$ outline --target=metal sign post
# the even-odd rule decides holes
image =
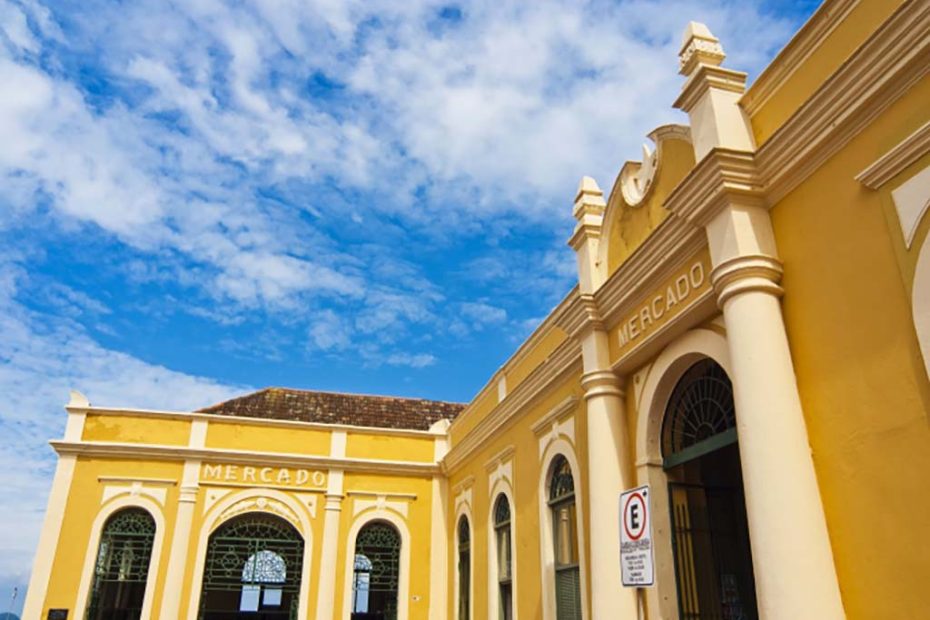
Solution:
[[[647,485],[623,492],[620,496],[620,552],[622,585],[626,587],[635,587],[652,586],[654,582],[654,567],[651,523],[649,503],[649,487]]]

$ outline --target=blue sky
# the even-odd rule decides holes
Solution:
[[[723,41],[731,66],[756,74],[814,9],[814,3],[743,0],[473,2],[288,0],[257,2],[135,0],[131,2],[0,0],[0,285],[0,469],[8,499],[0,521],[0,612],[14,584],[25,585],[55,460],[46,440],[61,436],[68,388],[83,390],[94,404],[188,410],[267,385],[468,400],[573,285],[574,258],[565,243],[572,229],[571,202],[580,176],[590,174],[608,191],[623,161],[638,158],[643,136],[659,123],[684,121],[670,106],[682,83],[676,65],[681,33],[690,18],[706,22]]]

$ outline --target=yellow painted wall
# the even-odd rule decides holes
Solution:
[[[490,497],[489,476],[485,464],[508,446],[513,446],[513,488],[515,505],[511,507],[514,532],[514,562],[516,569],[515,594],[519,618],[542,618],[541,568],[539,544],[551,544],[551,538],[539,530],[539,482],[544,473],[540,462],[539,439],[531,428],[535,422],[572,394],[578,399],[575,411],[576,456],[582,469],[576,476],[576,488],[581,488],[583,513],[587,516],[586,458],[586,432],[580,376],[571,376],[560,384],[548,386],[548,392],[538,402],[520,414],[516,422],[504,432],[495,435],[471,455],[449,478],[449,500],[447,514],[449,560],[448,569],[448,619],[456,618],[457,610],[455,606],[457,586],[455,575],[457,561],[455,540],[457,524],[454,487],[470,477],[474,479],[472,490],[471,552],[474,571],[472,577],[474,618],[486,618],[488,606],[488,542],[494,531],[490,528],[490,515],[495,497]],[[589,550],[587,539],[581,542]]]
[[[208,427],[206,441],[206,447],[239,450],[317,455],[328,455],[330,451],[330,431],[305,428],[295,425],[286,427],[236,422],[216,421],[210,420]]]
[[[495,385],[493,389],[489,390],[471,402],[452,424],[449,430],[450,439],[453,444],[459,442],[473,430],[477,424],[487,416],[498,405],[497,390]]]
[[[555,326],[550,326],[535,338],[536,342],[532,346],[518,361],[508,364],[505,370],[506,383],[508,393],[512,391],[555,351],[568,337],[564,331]]]
[[[346,457],[353,458],[413,461],[433,463],[435,459],[434,440],[432,436],[417,437],[389,435],[372,435],[360,433],[352,433],[347,436],[346,451]]]
[[[862,43],[902,4],[905,0],[859,0],[857,5],[816,50],[807,57],[752,116],[751,121],[757,145],[761,146],[800,108]],[[751,86],[747,95],[753,96],[755,92]],[[827,0],[833,4],[839,4],[832,0]]]
[[[96,441],[157,444],[162,445],[187,445],[190,433],[190,421],[157,417],[149,417],[126,415],[102,415],[88,414],[86,418],[82,439],[86,441]]]
[[[181,466],[175,463],[141,462],[125,460],[79,458],[75,466],[73,482],[67,499],[66,518],[63,522],[41,617],[45,619],[49,608],[62,608],[71,610],[72,617],[83,618],[83,610],[75,611],[76,600],[87,553],[96,554],[96,549],[89,550],[92,525],[102,507],[102,495],[104,484],[97,479],[101,476],[124,476],[128,474],[139,477],[180,480]],[[173,532],[173,519],[168,518],[168,513],[173,513],[173,509],[166,509],[166,524],[160,564],[162,572],[167,562],[171,536]],[[177,498],[177,486],[167,486],[167,506],[173,506]],[[160,593],[163,577],[162,573],[157,577],[156,588]],[[157,597],[153,611],[153,618],[158,612]]]
[[[923,368],[910,313],[910,302],[894,251],[901,238],[900,228],[888,221],[881,193],[868,190],[853,179],[855,175],[927,121],[930,81],[924,80],[772,210],[777,242],[785,265],[784,312],[846,611],[850,618],[916,618],[926,616],[925,576],[930,574],[930,539],[922,534],[930,527],[930,497],[926,477],[930,469],[930,433],[927,407],[930,385]]]

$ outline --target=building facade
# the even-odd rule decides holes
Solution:
[[[582,179],[574,203],[578,284],[465,408],[445,403],[269,390],[195,413],[103,409],[73,395],[64,439],[52,442],[60,457],[24,611],[26,618],[303,618],[469,619],[738,619],[925,618],[924,583],[930,572],[930,485],[930,115],[930,3],[925,0],[827,0],[749,88],[743,73],[726,68],[721,43],[702,24],[688,24],[680,53],[681,95],[672,105],[688,114],[689,124],[655,128],[642,161],[625,163],[607,197],[592,178]],[[654,584],[636,589],[620,585],[620,492],[647,484]]]

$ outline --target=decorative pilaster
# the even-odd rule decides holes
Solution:
[[[342,507],[344,496],[344,471],[340,469],[330,469],[328,476],[328,484],[325,496],[323,534],[321,549],[321,560],[318,581],[317,620],[332,620],[334,611],[336,572],[336,566]],[[346,451],[347,433],[343,431],[334,431],[331,436],[330,457],[335,458],[344,458]]]
[[[181,594],[184,584],[193,518],[199,491],[199,474],[201,462],[197,460],[185,461],[180,489],[174,529],[159,616],[161,620],[177,620],[180,616]]]
[[[332,620],[334,607],[337,553],[343,498],[343,470],[330,470],[328,476],[329,484],[325,497],[323,534],[320,569],[318,579],[318,600],[316,616],[317,620]]]

